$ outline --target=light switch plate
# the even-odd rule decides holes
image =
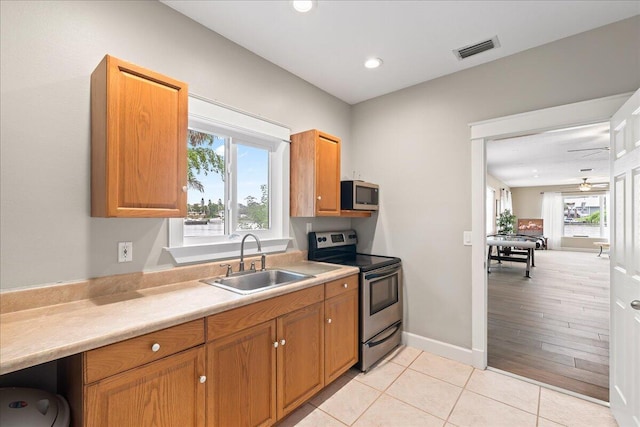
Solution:
[[[463,234],[463,245],[467,246],[471,246],[472,244],[472,232],[470,231],[464,231]]]

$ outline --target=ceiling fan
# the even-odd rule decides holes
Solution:
[[[590,191],[593,188],[599,188],[608,187],[608,183],[592,184],[588,182],[587,183],[588,178],[582,178],[583,182],[579,184],[578,189],[582,192]]]
[[[579,149],[575,149],[567,150],[567,152],[573,152],[590,151],[601,150],[605,151],[609,151],[610,149],[610,147],[606,146],[605,147],[589,148]]]

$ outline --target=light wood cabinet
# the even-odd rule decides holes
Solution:
[[[326,385],[338,378],[358,361],[358,275],[345,278],[327,283],[325,293],[326,297],[325,304],[325,372],[324,381]]]
[[[188,426],[201,427],[205,426],[205,384],[199,382],[205,368],[205,348],[201,346],[160,360],[143,367],[102,380],[90,385],[86,389],[86,426],[106,427],[137,426],[150,426],[183,427]]]
[[[277,348],[273,345],[276,341],[276,321],[268,321],[207,344],[207,372],[209,380],[207,387],[207,425],[224,427],[229,426],[267,426],[275,423],[277,418],[276,409],[276,354]]]
[[[322,301],[283,316],[277,319],[277,337],[279,344],[277,362],[277,395],[278,419],[281,419],[314,395],[324,387],[324,305]]]
[[[261,426],[270,425],[281,419],[324,387],[324,286],[320,285],[211,316],[207,320],[209,338],[219,337],[207,344],[208,359],[207,374],[211,380],[208,386],[207,425],[211,427],[244,426]]]
[[[69,401],[74,426],[100,427],[115,426],[184,426],[203,427],[205,423],[205,411],[206,373],[204,339],[204,320],[200,319],[86,352],[64,359],[60,363],[59,387]]]
[[[187,84],[152,71],[107,55],[93,72],[91,78],[91,130],[92,152],[91,215],[101,217],[186,217],[187,143],[187,130],[188,88]]]
[[[290,215],[296,217],[333,216],[340,216],[340,165],[341,139],[315,129],[291,135],[290,164]]]

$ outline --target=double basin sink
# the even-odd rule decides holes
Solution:
[[[315,277],[313,276],[280,269],[270,269],[258,271],[252,270],[235,273],[229,276],[220,278],[203,280],[203,282],[208,284],[240,294],[245,295],[254,293],[293,283]]]

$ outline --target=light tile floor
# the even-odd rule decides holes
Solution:
[[[353,426],[360,427],[461,427],[465,426],[482,427],[555,427],[562,426],[599,427],[618,426],[607,407],[554,391],[495,372],[478,370],[470,366],[409,347],[400,347],[390,354],[366,375],[352,369],[280,423],[278,427],[335,427]]]

